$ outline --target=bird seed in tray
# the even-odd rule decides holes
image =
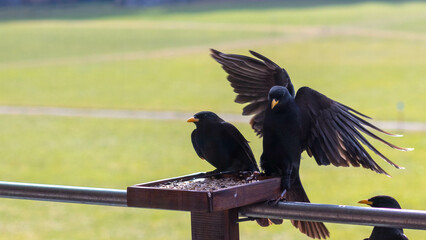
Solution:
[[[211,192],[217,190],[235,186],[243,185],[249,183],[256,182],[259,180],[251,180],[241,179],[233,177],[220,178],[210,177],[205,178],[199,178],[188,180],[183,181],[181,180],[177,180],[165,183],[162,183],[155,187],[169,189],[182,190],[205,191]]]
[[[134,185],[127,188],[127,203],[129,207],[136,207],[162,209],[198,212],[212,212],[232,209],[267,200],[274,199],[281,194],[281,180],[279,177],[271,178],[260,176],[252,176],[252,173],[221,173],[217,174],[205,173],[199,173]],[[255,178],[255,180],[250,179]]]

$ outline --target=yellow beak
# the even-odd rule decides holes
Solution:
[[[192,117],[188,119],[187,122],[198,122],[199,120],[199,119]]]
[[[271,105],[271,109],[272,109],[280,102],[278,100],[274,99],[273,98]]]
[[[362,200],[357,203],[359,203],[363,204],[372,205],[373,203],[373,202],[366,200]]]

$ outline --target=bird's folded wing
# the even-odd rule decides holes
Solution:
[[[247,157],[255,167],[258,171],[258,166],[253,153],[248,143],[248,142],[235,126],[227,122],[223,122],[222,125],[225,130],[228,134],[230,136],[239,144],[244,151]]]
[[[224,70],[229,74],[227,78],[237,95],[235,102],[243,104],[248,103],[243,109],[243,115],[250,115],[255,114],[250,123],[252,127],[258,135],[262,136],[263,128],[263,122],[265,111],[268,105],[268,95],[270,88],[276,85],[286,86],[294,96],[294,89],[287,72],[281,68],[276,64],[267,58],[253,51],[250,51],[251,54],[263,61],[250,57],[233,54],[225,54],[211,48],[211,55],[217,62],[221,64]]]
[[[196,129],[192,132],[191,137],[191,139],[194,149],[199,157],[202,159],[206,159],[205,158],[199,146],[198,146],[196,134],[197,129]]]
[[[373,146],[363,135],[369,136],[395,149],[406,151],[411,149],[397,147],[374,134],[367,127],[388,135],[395,136],[378,128],[365,120],[366,116],[349,107],[337,102],[314,90],[307,87],[301,87],[296,94],[296,102],[300,109],[301,113],[301,122],[303,131],[302,142],[302,146],[311,158],[313,156],[319,165],[329,165],[330,163],[336,166],[360,166],[388,175],[372,158],[363,146],[367,146],[373,152],[390,164],[400,169],[400,167],[388,159]]]

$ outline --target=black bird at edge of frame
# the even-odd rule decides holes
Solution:
[[[283,192],[277,200],[284,199],[290,201],[309,202],[300,179],[299,172],[301,153],[305,150],[310,157],[314,157],[318,165],[350,166],[367,168],[379,173],[389,176],[373,159],[365,149],[362,143],[391,165],[397,168],[401,168],[387,158],[374,147],[362,134],[363,133],[397,150],[408,151],[412,149],[398,147],[386,141],[370,131],[367,127],[390,136],[397,136],[380,129],[367,121],[369,117],[318,92],[308,87],[301,87],[296,93],[287,71],[261,54],[251,51],[249,52],[257,58],[234,54],[227,54],[211,49],[211,55],[222,67],[228,74],[227,78],[237,95],[235,102],[242,104],[248,103],[243,109],[243,115],[254,115],[249,122],[258,136],[263,137],[263,151],[260,161],[260,165],[265,174],[269,176],[281,176]],[[302,232],[312,238],[324,239],[329,237],[329,232],[323,223],[292,220],[292,224]]]
[[[407,236],[403,233],[403,229],[401,228],[378,227],[374,227],[372,232],[369,238],[365,238],[364,240],[408,240]],[[371,207],[386,208],[390,208],[401,209],[401,207],[397,201],[397,200],[392,197],[384,195],[380,195],[371,198],[367,200],[362,200],[357,203],[370,205]]]

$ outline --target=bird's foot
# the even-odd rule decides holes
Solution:
[[[267,201],[268,205],[272,206],[276,206],[280,201],[286,201],[286,198],[284,196],[287,190],[285,188],[284,190],[278,198],[274,200],[271,200]]]
[[[277,198],[279,199],[272,199],[267,201],[266,203],[270,206],[275,207],[273,206],[277,206],[280,201],[285,201],[285,199],[281,199]]]

